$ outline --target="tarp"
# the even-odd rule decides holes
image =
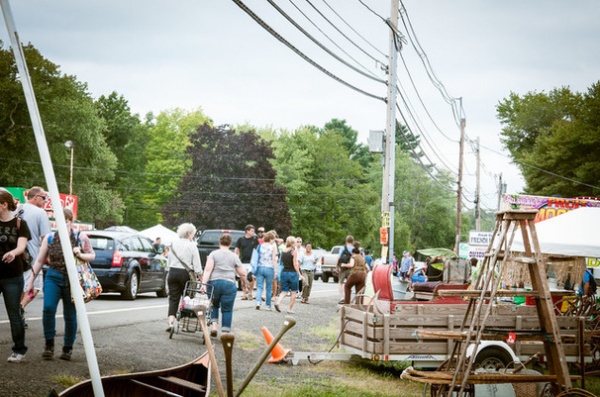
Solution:
[[[168,247],[171,243],[179,238],[177,233],[167,228],[160,224],[158,224],[150,228],[140,231],[139,233],[153,240],[154,241],[157,237],[161,237],[161,243]]]
[[[456,258],[457,256],[455,252],[449,249],[445,248],[430,248],[426,249],[421,249],[416,251],[422,254],[422,255],[434,257],[437,256],[442,256],[446,258]]]
[[[536,223],[535,226],[542,253],[547,254],[594,258],[600,258],[600,208],[590,207],[581,207],[541,222]],[[524,252],[521,230],[517,230],[511,248],[512,251]]]

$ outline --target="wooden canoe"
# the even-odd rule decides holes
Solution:
[[[204,397],[210,395],[210,386],[211,380],[208,354],[204,352],[202,356],[186,364],[171,368],[144,372],[106,376],[101,377],[105,397],[135,397],[139,396],[150,397],[176,396],[193,397]],[[91,380],[87,380],[70,387],[59,393],[52,391],[48,397],[68,397],[72,396],[83,397],[94,397],[93,388]]]

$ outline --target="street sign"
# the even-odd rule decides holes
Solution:
[[[390,212],[388,211],[384,212],[382,212],[381,219],[381,227],[384,228],[389,228],[390,226]]]
[[[380,228],[380,244],[385,245],[389,244],[388,243],[388,229],[384,227]]]

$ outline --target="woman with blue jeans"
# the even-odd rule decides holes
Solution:
[[[44,330],[45,347],[41,357],[46,360],[52,360],[54,355],[54,339],[56,335],[56,313],[59,301],[63,300],[64,333],[62,353],[59,358],[66,361],[71,360],[73,346],[76,338],[77,326],[76,308],[71,298],[71,291],[68,278],[63,251],[58,233],[53,233],[44,238],[37,258],[32,270],[32,276],[28,283],[28,290],[32,289],[34,280],[39,274],[45,260],[49,257],[49,266],[44,278],[44,290],[43,313],[42,321]],[[70,240],[74,255],[81,260],[88,262],[95,260],[95,253],[88,237],[83,233],[79,233],[72,228],[73,218],[73,211],[64,208],[64,215],[69,232]]]
[[[266,306],[267,310],[271,310],[271,302],[273,291],[273,281],[277,274],[276,269],[277,260],[276,259],[276,253],[277,249],[274,243],[275,237],[274,232],[270,231],[265,234],[263,244],[259,245],[260,249],[258,267],[255,275],[257,288],[256,297],[256,310],[260,310],[264,285],[266,282]]]
[[[211,337],[216,337],[220,310],[222,315],[221,324],[221,333],[227,333],[231,331],[233,308],[237,292],[237,287],[235,278],[236,272],[242,281],[242,290],[245,290],[247,283],[245,269],[238,256],[231,252],[229,248],[232,242],[231,234],[223,233],[219,240],[220,247],[208,255],[203,278],[205,282],[213,287],[212,304],[212,310],[210,314],[212,326]]]
[[[5,189],[0,189],[0,292],[3,296],[6,309],[9,319],[12,339],[14,344],[12,348],[13,353],[8,358],[8,362],[17,363],[22,361],[27,351],[25,344],[25,331],[23,319],[20,310],[21,295],[23,290],[23,278],[24,262],[22,257],[30,234],[28,227],[25,221],[15,218],[12,213],[17,208],[12,194]]]

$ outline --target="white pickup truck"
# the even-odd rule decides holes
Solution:
[[[323,282],[327,283],[331,277],[334,281],[334,282],[338,283],[338,277],[336,272],[335,272],[340,253],[340,251],[345,246],[339,245],[341,246],[334,246],[329,253],[325,254],[321,257],[321,261],[322,277]]]

